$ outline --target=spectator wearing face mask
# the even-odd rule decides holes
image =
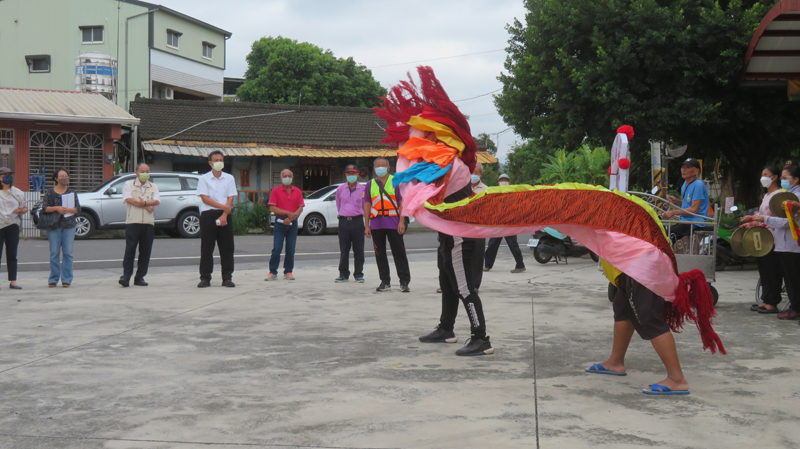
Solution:
[[[0,167],[0,176],[2,180],[2,189],[0,192],[0,257],[2,254],[2,250],[5,245],[6,253],[6,265],[11,289],[22,289],[17,283],[17,251],[18,247],[21,222],[21,215],[27,212],[28,210],[23,192],[19,189],[13,186],[13,172],[7,167]]]
[[[136,276],[134,278],[134,286],[148,286],[144,279],[147,273],[154,239],[154,208],[160,204],[160,194],[156,184],[149,181],[150,175],[150,167],[142,162],[136,169],[136,178],[126,182],[123,187],[122,197],[127,209],[126,220],[126,247],[123,262],[123,274],[119,280],[119,284],[128,288],[133,272],[134,260],[138,246],[139,253]]]
[[[78,198],[73,189],[69,187],[69,173],[64,167],[59,167],[53,172],[52,179],[57,183],[54,187],[46,190],[43,201],[43,213],[50,213],[57,212],[60,216],[55,228],[47,231],[50,250],[50,264],[51,272],[48,282],[49,287],[56,287],[59,279],[62,283],[62,287],[66,288],[71,285],[73,278],[73,251],[74,241],[77,224],[76,216],[81,210]]]
[[[526,271],[522,254],[517,239],[517,235],[504,237],[507,244],[515,260],[516,264],[515,268],[510,272],[515,273],[520,273]],[[484,271],[492,270],[502,238],[490,238],[488,244],[485,254],[485,262]],[[506,174],[501,174],[498,179],[498,185],[503,186],[510,184],[510,177]]]
[[[349,263],[349,258],[351,247],[354,255],[354,280],[359,283],[364,283],[363,269],[364,265],[365,228],[363,216],[363,199],[365,188],[358,180],[358,167],[352,163],[344,169],[347,182],[338,187],[335,195],[338,217],[338,232],[340,252],[339,277],[334,280],[338,283],[347,282],[350,276]]]
[[[209,164],[212,170],[202,176],[198,182],[196,193],[201,199],[200,212],[201,258],[199,270],[201,280],[197,288],[206,288],[210,286],[213,269],[213,255],[215,247],[219,249],[222,277],[222,286],[232,288],[236,286],[232,281],[232,274],[234,270],[234,236],[231,216],[233,200],[238,194],[233,176],[222,171],[224,167],[224,157],[221,151],[212,151],[209,155]]]
[[[281,253],[285,244],[286,253],[284,259],[284,280],[295,280],[293,269],[296,243],[298,231],[298,218],[302,212],[304,205],[302,191],[292,185],[293,179],[293,172],[285,168],[281,173],[282,185],[274,187],[270,194],[269,205],[271,212],[275,214],[276,219],[273,231],[273,247],[269,264],[270,273],[264,281],[275,281],[278,277],[278,270],[280,263]]]

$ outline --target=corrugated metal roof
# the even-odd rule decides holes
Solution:
[[[186,142],[167,141],[143,142],[144,150],[159,153],[199,156],[205,157],[212,151],[219,150],[226,156],[246,156],[297,157],[340,158],[375,157],[396,157],[396,151],[389,149],[381,149],[345,150],[315,149],[244,144]],[[479,163],[498,163],[497,159],[489,153],[484,151],[479,151],[476,156]]]
[[[140,121],[100,94],[64,91],[30,90],[24,89],[0,88],[0,119],[37,120],[79,123],[138,124]]]

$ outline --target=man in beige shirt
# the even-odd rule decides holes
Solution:
[[[154,236],[154,208],[160,204],[160,195],[157,185],[150,181],[150,167],[143,163],[136,168],[136,178],[124,183],[122,192],[123,200],[127,207],[126,226],[126,248],[123,263],[123,274],[119,280],[119,284],[128,288],[133,271],[133,264],[136,253],[137,245],[139,250],[138,265],[136,275],[134,279],[134,285],[147,287],[148,283],[143,280],[148,270]]]

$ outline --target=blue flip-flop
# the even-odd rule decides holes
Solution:
[[[642,392],[646,394],[655,395],[686,395],[690,394],[690,391],[674,391],[667,387],[656,383],[650,385],[651,390],[643,389]]]
[[[601,364],[597,363],[586,369],[585,368],[585,372],[598,374],[602,374],[618,376],[626,376],[627,372],[619,373],[611,371],[605,369]]]

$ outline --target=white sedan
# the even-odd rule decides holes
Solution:
[[[298,218],[298,230],[310,235],[319,235],[324,233],[329,228],[338,228],[338,211],[336,205],[336,190],[342,183],[328,186],[314,192],[304,199],[305,205],[301,214]],[[275,217],[274,213],[270,213],[270,224],[274,227]]]

